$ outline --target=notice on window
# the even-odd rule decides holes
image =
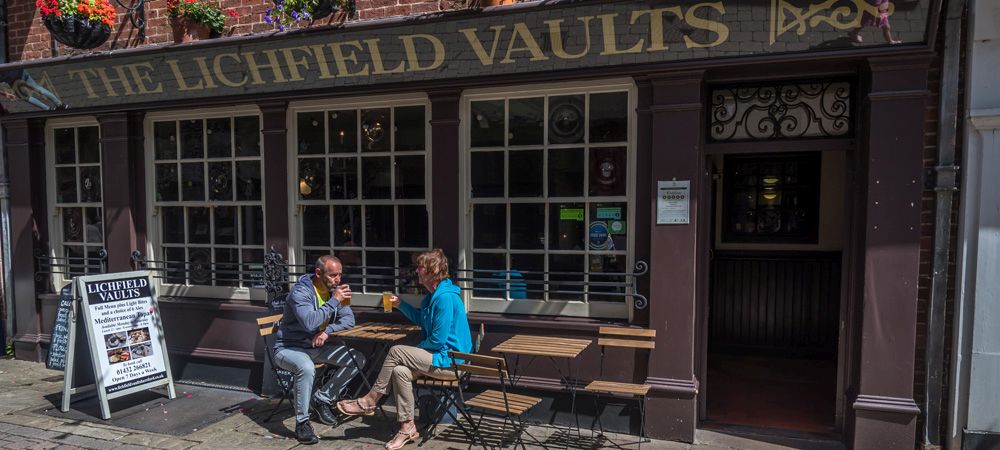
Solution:
[[[657,224],[690,224],[690,180],[674,181],[657,181]]]
[[[167,379],[168,375],[158,323],[157,311],[149,283],[149,278],[145,276],[81,282],[88,315],[89,325],[94,343],[94,358],[98,361],[99,373],[107,393],[111,394],[128,389]]]

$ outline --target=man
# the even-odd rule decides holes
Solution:
[[[317,260],[312,274],[303,275],[291,290],[286,301],[283,318],[275,339],[275,365],[294,373],[295,379],[296,440],[304,444],[316,444],[318,440],[309,421],[310,408],[322,423],[329,425],[337,425],[337,419],[330,406],[339,396],[350,380],[359,374],[359,367],[364,367],[364,356],[358,351],[345,346],[342,342],[330,337],[333,333],[354,327],[355,321],[350,305],[351,291],[347,284],[341,284],[342,265],[339,259],[331,255],[324,255]],[[336,366],[336,373],[322,386],[311,395],[315,372],[314,364],[321,362]]]

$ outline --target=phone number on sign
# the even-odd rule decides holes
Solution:
[[[139,371],[145,369],[151,368],[151,363],[147,362],[145,363],[133,366],[125,367],[116,370],[116,375],[124,375]]]

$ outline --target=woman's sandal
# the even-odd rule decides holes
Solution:
[[[363,406],[357,398],[353,400],[345,400],[337,402],[337,409],[342,413],[349,416],[372,416],[375,412],[375,406],[367,407]],[[358,410],[348,410],[345,405],[349,405],[352,404],[356,406]]]
[[[395,436],[390,441],[385,443],[384,447],[388,450],[398,450],[404,447],[409,443],[414,442],[420,437],[419,433],[415,428],[411,433],[407,433],[402,431],[397,432]],[[395,446],[391,445],[399,436],[403,436],[406,438],[399,443],[399,444]]]

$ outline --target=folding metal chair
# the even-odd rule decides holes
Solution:
[[[508,388],[512,386],[505,359],[490,356],[453,352],[448,352],[453,360],[464,362],[452,364],[457,378],[463,374],[469,374],[497,378],[501,390],[486,390],[470,398],[466,398],[464,388],[461,383],[457,384],[462,407],[481,409],[479,419],[474,421],[464,408],[459,408],[460,412],[467,421],[471,430],[467,432],[471,445],[475,445],[477,438],[484,449],[489,449],[488,442],[481,433],[482,421],[487,413],[504,418],[498,441],[498,448],[503,447],[508,421],[515,436],[515,448],[519,443],[523,450],[528,450],[520,435],[527,434],[537,445],[546,447],[526,430],[527,426],[522,419],[522,415],[541,402],[540,398],[508,392]]]
[[[600,380],[593,380],[583,390],[596,394],[594,398],[596,415],[601,436],[604,436],[604,432],[599,405],[602,394],[627,401],[638,400],[640,411],[640,435],[638,441],[619,444],[608,440],[614,446],[620,448],[624,445],[638,444],[639,449],[643,442],[649,442],[645,435],[645,406],[651,386],[647,384],[639,384]],[[603,377],[605,351],[607,347],[631,348],[637,351],[641,349],[652,350],[655,346],[656,330],[612,327],[600,327],[598,342],[601,354],[600,371],[600,376]]]
[[[270,366],[274,375],[281,392],[279,401],[265,420],[267,423],[278,412],[283,402],[288,401],[290,406],[294,406],[294,374],[277,366],[274,358],[273,341],[273,336],[281,322],[284,314],[277,314],[263,317],[256,319],[259,329],[259,334],[263,340],[264,349],[266,361]],[[315,367],[317,371],[314,384],[320,383],[324,376],[327,365],[323,363],[316,363]]]
[[[470,374],[466,373],[456,380],[443,380],[421,375],[415,378],[414,383],[418,389],[425,389],[429,391],[435,401],[432,410],[427,416],[431,419],[420,432],[422,437],[418,446],[421,446],[432,437],[434,432],[441,421],[446,415],[467,434],[468,433],[452,409],[456,411],[461,407],[458,401],[458,384],[462,384],[462,388],[467,388],[470,377]],[[473,353],[478,353],[482,341],[485,335],[485,327],[481,324],[477,335],[473,342]]]

